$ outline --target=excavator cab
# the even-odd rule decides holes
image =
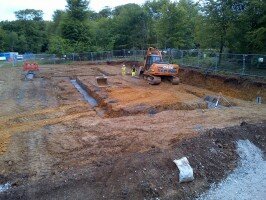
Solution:
[[[147,55],[145,67],[147,69],[149,69],[152,64],[154,63],[158,63],[162,62],[162,58],[160,56],[156,55],[149,55],[148,57]]]

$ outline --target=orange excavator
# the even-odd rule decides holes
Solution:
[[[143,75],[146,80],[152,85],[157,85],[161,83],[162,78],[165,78],[171,81],[172,84],[175,85],[179,84],[180,80],[177,76],[179,70],[179,66],[175,64],[170,64],[166,62],[163,61],[161,52],[156,48],[152,47],[149,47],[146,54],[144,65],[139,68],[139,75]]]

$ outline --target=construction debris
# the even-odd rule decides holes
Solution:
[[[218,96],[211,96],[209,95],[204,98],[204,99],[207,103],[208,104],[208,108],[218,108],[227,107],[231,107],[233,106],[232,103],[223,96],[220,92]]]

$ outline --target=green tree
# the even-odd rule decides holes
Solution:
[[[21,53],[29,52],[33,52],[33,51],[29,49],[28,40],[27,42],[27,37],[23,34],[21,35],[19,35],[18,44],[18,49],[17,51]],[[39,51],[38,53],[40,53]]]
[[[7,47],[7,36],[6,31],[1,28],[1,25],[0,27],[0,52],[6,51]]]
[[[243,27],[242,25],[240,30],[245,33],[245,41],[241,47],[241,49],[242,49],[246,52],[266,53],[266,1],[257,0],[253,0],[247,1],[247,0],[243,3],[241,4],[245,7],[242,11],[241,24],[243,24],[243,22],[248,22],[244,24],[246,25],[244,26],[248,27],[248,31],[245,27],[243,31]]]
[[[195,37],[196,19],[198,18],[199,14],[199,8],[197,4],[190,0],[180,0],[177,5],[177,11],[181,17],[179,21],[176,25],[177,32],[177,36],[176,47],[183,48],[181,49],[195,48]]]
[[[227,39],[228,31],[231,26],[233,19],[233,15],[232,10],[233,2],[229,0],[223,1],[225,0],[206,0],[204,6],[202,10],[204,12],[205,18],[205,24],[203,24],[207,26],[206,30],[209,32],[205,32],[207,38],[210,33],[213,36],[214,40],[218,41],[219,45],[218,44],[219,52],[223,54],[224,48],[227,44]]]
[[[17,50],[18,38],[18,34],[14,32],[10,32],[7,36],[7,43],[8,41],[10,51],[15,51]]]
[[[147,15],[147,40],[148,46],[157,46],[158,48],[158,37],[157,22],[162,16],[162,7],[170,2],[167,0],[153,0],[151,1],[146,1],[146,2],[143,7],[144,10]]]
[[[105,7],[105,8],[100,11],[99,10],[98,17],[99,18],[111,18],[112,16],[112,9],[109,7]]]
[[[69,17],[69,18],[81,21],[85,21],[87,19],[88,15],[88,9],[89,1],[85,0],[67,0],[67,2],[66,11]]]
[[[71,42],[82,41],[86,42],[89,40],[89,36],[88,27],[86,23],[83,23],[78,21],[70,20],[71,21],[67,21],[63,22],[62,33],[62,34],[66,40],[67,39],[71,41]]]
[[[26,9],[24,10],[20,10],[15,12],[16,18],[19,20],[27,20],[42,21],[43,19],[43,12],[42,10]]]
[[[190,48],[194,48],[195,19],[197,18],[198,14],[197,6],[193,2],[189,0],[181,0],[177,3],[169,1],[165,3],[161,9],[161,14],[157,22],[156,27],[158,38],[159,46],[167,48],[183,48],[181,49]]]
[[[97,20],[98,21],[91,22],[92,24],[92,36],[93,40],[92,45],[92,50],[94,51],[113,50],[114,46],[115,40],[114,34],[112,32],[112,28],[113,24],[112,19],[111,19],[107,17],[102,17]]]
[[[24,49],[24,53],[25,51],[27,52],[38,53],[43,52],[47,50],[45,47],[47,46],[47,35],[45,27],[45,23],[42,21],[37,21],[31,20],[33,21],[17,21],[19,27],[20,25],[21,29],[18,33],[19,37],[23,35],[26,39],[27,45],[25,45],[26,49]],[[21,50],[18,51],[21,52]]]
[[[22,10],[16,12],[17,20],[8,22],[10,21],[1,22],[2,29],[5,31],[8,36],[6,38],[7,45],[6,46],[6,51],[17,51],[21,53],[29,52],[38,53],[43,52],[47,50],[47,44],[48,42],[45,22],[41,19],[42,12],[37,10]]]
[[[74,48],[69,44],[69,41],[64,39],[59,36],[51,36],[49,40],[49,53],[60,55],[62,55],[66,54],[70,52],[74,52]]]
[[[47,30],[50,34],[61,35],[61,29],[62,23],[64,19],[66,16],[66,12],[62,10],[55,10],[53,16],[52,21],[49,25],[48,23],[48,30]]]
[[[225,51],[237,53],[266,53],[266,1],[258,0],[205,0],[198,3],[193,0],[181,0],[177,1],[167,0],[147,0],[143,6],[135,4],[128,4],[117,7],[113,9],[106,7],[97,13],[88,9],[89,0],[67,0],[67,5],[65,10],[55,10],[52,21],[44,21],[42,17],[44,13],[40,10],[27,9],[14,12],[18,20],[12,21],[4,21],[0,22],[0,50],[5,51],[17,51],[21,53],[28,52],[38,53],[48,51],[52,53],[65,54],[69,52],[82,52],[132,48],[141,49],[145,49],[149,46],[155,46],[161,48],[172,48],[189,49],[197,47],[217,49],[220,53]]]
[[[197,42],[204,48],[218,48],[220,53],[224,52],[225,46],[231,52],[239,53],[266,52],[266,19],[265,15],[266,11],[266,5],[265,1],[257,0],[246,0],[242,1],[238,0],[228,0],[224,1],[220,0],[215,1],[213,0],[206,0],[202,8],[202,15],[197,19],[196,36]]]
[[[85,0],[67,0],[66,12],[66,16],[63,20],[61,26],[61,30],[62,38],[68,41],[71,46],[76,47],[73,49],[77,52],[89,51],[91,46],[91,36],[89,23],[88,16],[89,12],[88,11],[88,6],[89,2]]]
[[[147,16],[143,9],[138,5],[136,4],[127,4],[125,5],[116,7],[114,11],[114,15],[113,20],[114,20],[113,27],[113,32],[115,40],[114,48],[117,49],[135,48],[139,48],[141,49],[146,48],[147,38]]]

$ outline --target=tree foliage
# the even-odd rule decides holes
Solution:
[[[5,21],[0,23],[0,27],[5,31],[6,35],[4,44],[6,42],[5,49],[6,51],[10,51],[27,52],[37,53],[47,51],[48,35],[46,31],[46,27],[45,23],[41,17],[42,16],[41,11],[28,10],[24,10],[16,12],[16,16],[18,17],[18,20],[9,22]]]
[[[72,44],[73,47],[75,52],[79,52],[90,51],[89,47],[91,46],[91,36],[89,23],[88,16],[89,16],[88,7],[89,2],[86,0],[67,0],[66,12],[66,16],[62,19],[61,28],[61,35],[63,39],[67,41],[67,43]]]
[[[15,14],[17,19],[20,20],[30,20],[39,21],[43,20],[43,12],[42,10],[26,9],[24,10],[16,11]]]
[[[115,36],[115,41],[114,48],[116,49],[135,48],[139,48],[141,49],[145,47],[147,37],[146,20],[146,13],[142,10],[140,6],[136,4],[126,4],[128,5],[118,7],[114,10],[113,25],[113,32]]]
[[[99,12],[95,12],[89,9],[89,0],[67,0],[67,5],[65,10],[55,10],[52,21],[44,21],[42,17],[44,13],[40,10],[27,9],[14,12],[18,20],[12,21],[4,21],[0,22],[0,51],[17,51],[21,53],[29,52],[36,53],[46,52],[50,53],[63,54],[75,52],[79,52],[100,51],[118,49],[145,49],[149,46],[155,46],[161,48],[193,49],[197,48],[208,49],[214,49],[220,52],[249,53],[266,53],[266,2],[261,0],[206,0],[197,2],[192,0],[181,0],[177,1],[165,0],[147,0],[142,6],[135,4],[128,4],[112,8],[106,7]]]
[[[67,0],[66,12],[67,12],[69,18],[70,18],[74,20],[85,21],[87,19],[88,15],[88,8],[89,2],[86,0]]]
[[[201,10],[203,14],[200,15],[199,23],[197,23],[197,40],[202,46],[204,48],[212,47],[213,48],[219,48],[220,53],[224,51],[225,46],[230,52],[252,53],[266,52],[266,48],[265,44],[266,38],[265,30],[266,25],[265,20],[266,22],[266,5],[265,1],[257,0],[246,0],[242,1],[238,0],[206,0],[204,5],[202,6]],[[210,34],[207,39],[206,34]]]
[[[196,18],[198,15],[198,11],[196,5],[192,1],[188,0],[181,0],[177,3],[169,1],[166,2],[161,9],[161,11],[157,21],[157,25],[156,27],[158,35],[158,40],[160,47],[171,48],[182,48],[180,49],[194,48],[195,46],[194,42],[195,22]]]

